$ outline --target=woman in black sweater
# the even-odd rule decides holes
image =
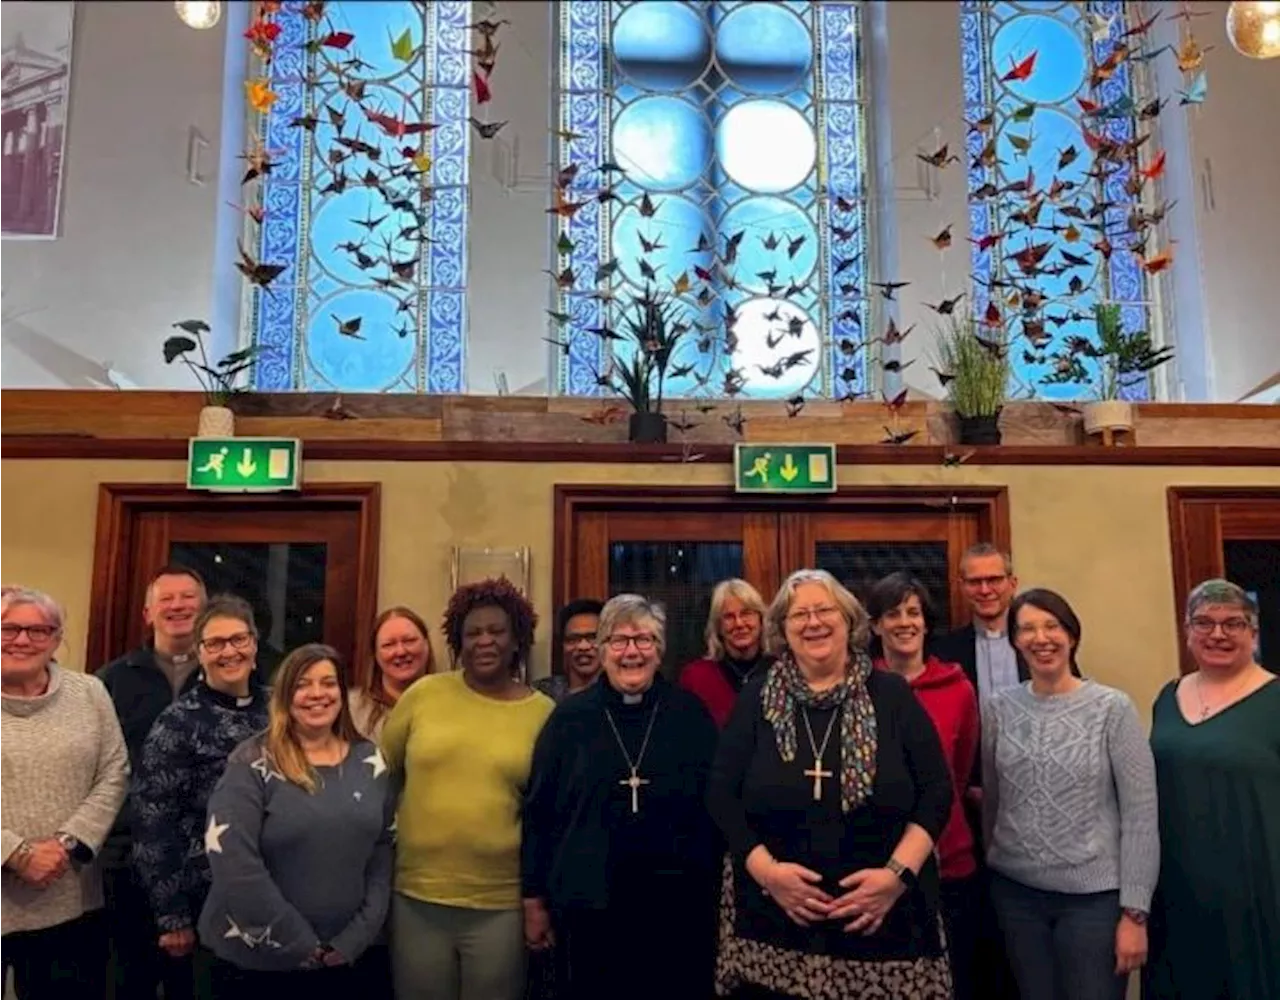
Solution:
[[[536,952],[555,945],[559,1000],[708,1000],[714,958],[716,837],[705,808],[706,782],[717,738],[715,724],[696,697],[667,683],[657,672],[665,642],[665,612],[639,595],[619,595],[608,602],[601,613],[598,635],[603,664],[602,680],[557,706],[536,742],[523,821],[522,863],[526,940]],[[644,946],[656,932],[662,935],[661,961]]]
[[[937,911],[938,882],[932,848],[949,815],[953,788],[936,730],[904,680],[873,669],[865,651],[867,615],[853,596],[824,570],[801,570],[789,576],[770,607],[766,624],[771,649],[780,656],[765,676],[744,688],[721,740],[710,779],[709,809],[728,843],[733,869],[722,896],[720,949],[716,972],[717,993],[739,997],[794,998],[885,996],[943,1000],[951,996],[951,981]]]

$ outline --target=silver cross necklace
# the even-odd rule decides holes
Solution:
[[[640,776],[639,769],[648,746],[658,708],[658,702],[655,700],[637,758],[633,762],[611,712],[606,708],[605,713],[616,742],[624,757],[629,768],[629,777],[621,780],[617,783],[630,788],[631,812],[636,815],[639,811],[639,793],[641,786],[650,784],[650,780]]]

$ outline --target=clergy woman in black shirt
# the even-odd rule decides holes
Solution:
[[[717,739],[717,729],[699,699],[665,681],[658,671],[665,645],[665,611],[642,596],[627,594],[612,598],[601,612],[598,635],[604,674],[594,686],[559,704],[537,739],[524,814],[522,855],[526,940],[531,949],[555,946],[559,1000],[706,1000],[711,994],[715,944],[715,875],[719,848],[705,805],[707,779]]]
[[[722,735],[709,784],[710,811],[728,842],[733,870],[722,895],[720,947],[716,971],[717,994],[751,998],[903,997],[944,1000],[951,996],[951,981],[937,913],[938,878],[932,848],[949,815],[952,787],[940,742],[931,721],[901,676],[873,669],[866,652],[867,615],[856,599],[825,570],[802,570],[790,575],[767,611],[768,646],[779,656],[764,677],[747,684]]]

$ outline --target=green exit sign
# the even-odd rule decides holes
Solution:
[[[299,489],[301,462],[301,442],[297,439],[235,437],[223,438],[190,438],[187,472],[187,488],[196,490],[239,492],[272,492]]]
[[[770,493],[827,493],[836,491],[836,453],[834,444],[790,444],[782,443],[742,444],[735,444],[735,488],[737,492]]]

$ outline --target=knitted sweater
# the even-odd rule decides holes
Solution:
[[[96,678],[50,665],[47,692],[35,698],[0,697],[3,774],[0,809],[3,815],[2,855],[5,862],[24,840],[39,840],[66,832],[96,855],[105,840],[128,788],[128,756],[110,696]],[[37,930],[67,922],[103,905],[101,875],[95,862],[67,872],[43,890],[29,885],[6,868],[0,877],[2,933]]]
[[[1034,888],[1064,893],[1080,894],[1119,890],[1121,907],[1148,910],[1160,866],[1155,776],[1152,754],[1130,698],[1119,691],[1086,679],[1076,690],[1053,696],[1033,695],[1029,682],[996,694],[983,721],[984,813],[990,866],[1000,874]]]
[[[267,727],[266,689],[256,688],[243,700],[212,689],[202,681],[159,715],[145,742],[132,794],[135,812],[134,859],[141,880],[148,893],[160,933],[195,927],[212,880],[205,852],[207,802],[225,768],[228,756],[237,745]]]

